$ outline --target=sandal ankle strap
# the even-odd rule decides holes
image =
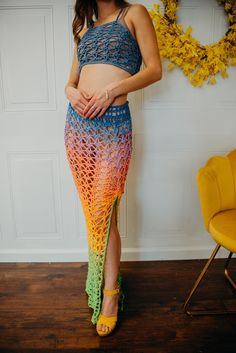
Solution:
[[[120,289],[119,291],[119,288],[115,288],[117,289],[107,290],[109,289],[103,289],[103,293],[107,295],[111,295],[119,293]]]

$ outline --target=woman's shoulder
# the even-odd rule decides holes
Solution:
[[[133,3],[128,6],[129,7],[129,11],[136,12],[140,12],[147,11],[147,8],[145,7],[146,6],[140,3]]]
[[[131,20],[136,20],[137,23],[138,21],[138,19],[143,16],[148,15],[149,15],[149,13],[147,9],[143,4],[137,3],[133,3],[128,6],[127,16],[129,15]]]
[[[129,6],[129,7],[127,15],[133,23],[135,26],[135,24],[138,25],[142,20],[147,18],[148,16],[150,19],[150,15],[148,10],[145,6],[145,5],[138,3],[134,3]]]

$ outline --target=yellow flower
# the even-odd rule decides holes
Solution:
[[[229,76],[226,70],[224,72],[223,70],[221,74],[224,79],[228,77]]]
[[[193,27],[189,26],[188,27],[186,30],[185,34],[188,35],[192,33],[192,28]]]
[[[232,4],[228,3],[226,3],[225,6],[225,10],[230,10],[232,8]]]
[[[213,85],[214,84],[216,84],[216,80],[215,77],[212,77],[208,82]]]
[[[231,65],[236,66],[236,58],[232,58],[231,61]]]
[[[170,63],[169,65],[168,63],[168,70],[171,71],[172,71],[175,66],[175,64],[174,63]]]
[[[210,80],[207,83],[216,84],[215,74],[221,73],[223,79],[228,77],[227,67],[230,65],[236,66],[236,5],[234,8],[231,0],[220,0],[227,10],[228,22],[230,31],[227,31],[225,35],[218,41],[209,45],[202,45],[197,39],[192,37],[192,27],[189,25],[184,33],[181,23],[177,23],[177,18],[176,13],[179,8],[177,0],[161,0],[165,7],[164,12],[164,16],[160,11],[159,4],[154,4],[150,14],[153,20],[154,26],[158,40],[160,49],[161,58],[170,60],[167,70],[172,71],[177,64],[189,80],[193,86],[202,86],[204,81]]]

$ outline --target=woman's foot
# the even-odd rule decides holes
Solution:
[[[101,313],[105,316],[116,316],[118,313],[118,307],[119,293],[110,295],[103,294],[103,297]],[[107,325],[103,324],[97,324],[98,329],[104,331],[102,332],[107,332],[109,331],[109,327]],[[107,289],[115,289],[113,288],[108,288],[104,287]]]

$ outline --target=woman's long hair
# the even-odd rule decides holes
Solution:
[[[86,22],[87,27],[91,25],[93,21],[93,16],[95,13],[95,17],[98,18],[98,11],[97,4],[96,0],[77,0],[74,7],[75,16],[72,23],[72,28],[74,39],[74,40],[77,44],[79,40],[79,35],[80,31],[84,28],[85,22]],[[131,4],[124,0],[115,0],[115,4],[119,7],[121,8],[129,6]]]

